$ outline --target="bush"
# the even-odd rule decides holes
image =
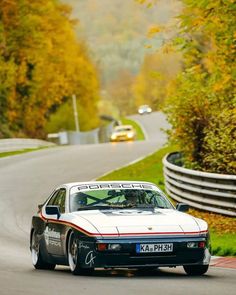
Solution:
[[[203,143],[202,155],[202,159],[203,167],[206,171],[213,171],[219,173],[236,174],[236,109],[226,109],[212,117],[212,119],[207,127],[204,131],[205,135]]]
[[[235,152],[236,132],[236,104],[235,81],[236,74],[235,67],[236,48],[235,43],[235,33],[236,25],[235,18],[232,14],[236,7],[234,1],[223,1],[217,0],[213,1],[183,0],[185,5],[180,20],[180,27],[178,36],[174,43],[178,49],[182,51],[184,59],[183,71],[169,89],[169,92],[166,110],[169,121],[173,127],[170,133],[171,140],[178,144],[185,157],[185,166],[195,169],[218,173],[232,174],[236,174]]]

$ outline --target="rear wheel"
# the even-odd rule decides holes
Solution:
[[[85,268],[81,268],[79,261],[78,241],[75,237],[73,232],[70,233],[68,244],[68,254],[67,252],[68,257],[68,261],[71,272],[75,275],[83,275],[90,274],[92,273],[94,269],[92,268],[87,269]]]
[[[53,270],[55,268],[56,264],[52,264],[44,261],[44,260],[40,251],[40,246],[39,239],[38,239],[35,231],[33,231],[31,242],[31,255],[33,266],[37,269]]]
[[[183,267],[185,271],[188,275],[196,276],[198,275],[202,275],[206,273],[209,267],[209,265],[185,265],[187,266],[183,266]]]

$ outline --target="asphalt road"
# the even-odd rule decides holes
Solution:
[[[173,294],[219,294],[235,294],[236,270],[211,268],[206,276],[195,278],[187,277],[181,268],[171,269],[161,269],[155,272],[143,273],[133,270],[117,270],[113,271],[103,270],[98,270],[91,276],[74,277],[67,267],[57,267],[55,271],[39,271],[32,268],[29,247],[29,235],[31,216],[37,209],[37,204],[42,202],[56,185],[72,181],[87,181],[95,178],[111,170],[126,164],[156,150],[165,143],[166,137],[159,129],[167,126],[163,116],[159,113],[154,113],[149,116],[135,116],[136,120],[141,120],[148,136],[148,141],[140,142],[63,147],[48,149],[11,157],[0,159],[0,295],[23,294],[117,294],[154,294],[158,293]]]
[[[151,141],[155,140],[157,141],[166,142],[167,137],[166,134],[165,130],[169,130],[167,129],[171,127],[170,126],[167,122],[163,113],[158,112],[154,112],[150,114],[140,115],[134,115],[130,116],[130,118],[136,121],[140,124],[141,124],[147,141]]]

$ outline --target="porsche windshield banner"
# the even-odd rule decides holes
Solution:
[[[142,189],[151,190],[156,190],[156,187],[152,185],[143,183],[113,183],[95,184],[89,184],[89,183],[87,184],[77,185],[71,188],[71,194],[75,193],[79,191],[97,190],[110,189],[139,189],[144,190]]]

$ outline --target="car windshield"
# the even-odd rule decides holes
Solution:
[[[83,210],[108,209],[138,208],[148,208],[155,209],[153,208],[173,209],[172,205],[164,195],[158,191],[153,190],[129,189],[111,189],[105,190],[90,190],[75,192],[70,195],[70,210],[71,212]]]
[[[132,131],[132,128],[128,127],[118,127],[120,128],[116,128],[115,131],[116,132],[127,132]]]

